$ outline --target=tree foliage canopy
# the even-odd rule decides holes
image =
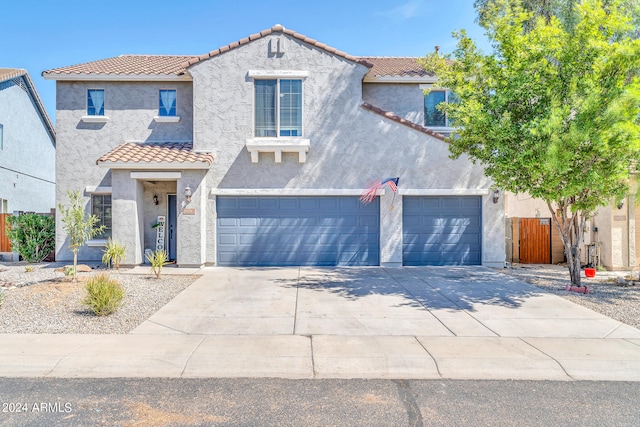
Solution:
[[[461,102],[439,105],[458,128],[458,135],[450,140],[452,156],[457,157],[464,153],[485,166],[485,171],[500,188],[517,193],[528,193],[547,202],[562,233],[566,251],[572,246],[579,253],[583,220],[590,217],[597,208],[627,195],[630,175],[640,153],[640,83],[636,71],[640,62],[640,41],[634,35],[633,16],[620,0],[587,0],[572,2],[575,21],[568,25],[555,14],[541,14],[523,6],[521,1],[485,0],[494,6],[481,18],[495,51],[490,55],[482,54],[463,30],[455,34],[459,43],[451,56],[443,57],[435,53],[425,57],[424,66],[438,75],[438,86],[448,88],[457,94]]]

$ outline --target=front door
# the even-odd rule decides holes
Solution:
[[[168,243],[167,241],[169,260],[176,260],[177,252],[176,246],[177,238],[177,197],[175,194],[171,195],[171,193],[168,197],[167,227],[168,239]]]

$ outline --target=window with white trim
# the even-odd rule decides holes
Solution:
[[[87,116],[104,116],[104,102],[105,98],[104,89],[89,89],[87,92]]]
[[[159,92],[159,117],[172,117],[177,115],[177,94],[176,90],[162,89]]]
[[[258,137],[302,137],[302,79],[255,79],[254,84],[254,95],[255,99],[254,124],[255,128],[254,135]]]
[[[424,125],[427,127],[449,127],[453,126],[452,121],[448,119],[445,113],[439,110],[437,107],[440,103],[449,103],[458,102],[457,96],[450,91],[446,90],[430,90],[424,97]]]
[[[96,226],[100,226],[104,225],[105,227],[102,233],[93,237],[96,239],[106,239],[112,236],[112,217],[111,194],[91,194],[91,204],[92,214],[98,217],[99,220]]]

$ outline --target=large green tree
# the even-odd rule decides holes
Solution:
[[[634,72],[640,62],[640,41],[632,36],[634,26],[631,14],[622,6],[620,0],[584,0],[575,2],[575,25],[564,25],[556,15],[538,15],[522,7],[520,1],[502,1],[499,13],[494,10],[483,23],[495,52],[483,55],[464,31],[454,34],[458,40],[457,49],[450,56],[427,55],[424,66],[438,75],[438,86],[448,88],[458,95],[459,103],[441,104],[441,108],[458,127],[458,134],[450,139],[452,156],[469,155],[472,160],[481,162],[498,187],[516,193],[527,193],[546,202],[563,241],[572,283],[580,286],[580,257],[585,223],[599,207],[621,199],[629,192],[630,175],[640,151],[640,82]]]

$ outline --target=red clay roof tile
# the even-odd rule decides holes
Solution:
[[[372,105],[368,103],[364,102],[361,106],[366,110],[373,112],[398,123],[402,124],[415,130],[426,134],[441,140],[446,141],[445,137],[441,134],[430,129],[400,117],[392,113],[379,108]]]
[[[118,146],[101,157],[96,162],[96,164],[113,163],[204,163],[212,166],[215,157],[210,153],[196,153],[192,151],[192,143],[186,143],[158,142],[156,143],[125,143]]]
[[[389,76],[408,77],[420,77],[433,76],[433,74],[427,73],[425,69],[417,62],[419,58],[415,57],[363,57],[363,59],[374,65],[367,75],[367,77],[385,77]]]

